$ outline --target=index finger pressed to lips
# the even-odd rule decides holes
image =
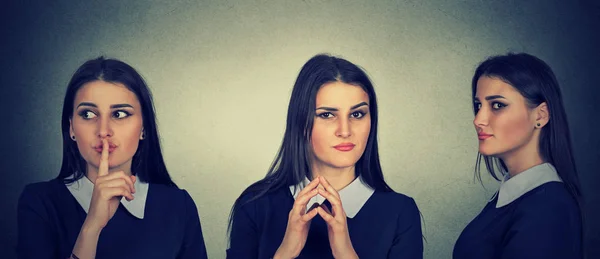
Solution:
[[[99,167],[98,176],[101,176],[108,175],[109,163],[108,165],[109,151],[109,145],[107,140],[105,139],[102,140],[103,146],[103,147],[101,155]]]

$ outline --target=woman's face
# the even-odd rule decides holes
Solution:
[[[352,85],[337,81],[325,84],[317,91],[316,100],[315,117],[312,131],[311,142],[313,154],[313,166],[317,166],[317,168],[327,167],[334,168],[344,168],[353,167],[363,154],[367,143],[370,131],[371,123],[368,94],[359,86]]]
[[[70,132],[72,139],[74,136],[80,153],[90,167],[97,169],[99,164],[102,148],[102,139],[107,138],[109,145],[109,171],[123,171],[130,172],[132,159],[138,147],[139,142],[143,137],[142,109],[135,94],[122,84],[105,82],[101,80],[85,83],[77,92],[75,96],[73,113],[70,122]]]
[[[473,122],[478,134],[479,142],[479,152],[484,155],[502,158],[524,148],[534,150],[538,148],[530,145],[537,145],[534,132],[538,122],[542,122],[539,128],[546,122],[540,120],[539,108],[530,108],[525,99],[514,87],[498,78],[483,76],[478,79],[474,102],[476,109],[476,115]]]

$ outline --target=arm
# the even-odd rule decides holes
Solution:
[[[92,259],[96,257],[97,246],[99,237],[102,230],[108,223],[108,222],[114,215],[119,206],[121,197],[125,197],[128,200],[133,200],[135,176],[126,175],[123,171],[115,172],[109,174],[109,145],[107,140],[103,138],[103,147],[97,176],[95,180],[90,207],[87,215],[79,234],[72,252],[71,258],[78,259]]]
[[[533,202],[524,202],[516,209],[513,221],[503,240],[502,259],[539,258],[582,258],[581,249],[581,222],[575,207],[565,206],[554,199],[538,199]]]
[[[197,208],[193,200],[187,191],[183,190],[185,202],[186,214],[185,232],[182,247],[178,256],[179,259],[194,258],[207,259],[207,253],[203,237],[201,225],[198,213]]]
[[[419,259],[423,259],[423,239],[421,227],[421,220],[419,211],[414,199],[411,198],[410,201],[404,204],[404,212],[399,216],[397,224],[396,235],[387,258]]]
[[[253,258],[257,258],[258,254],[258,242],[259,236],[257,227],[249,213],[246,209],[247,206],[240,206],[234,213],[234,217],[232,223],[230,237],[230,245],[226,252],[228,259],[245,258],[251,259]]]
[[[306,208],[308,201],[318,193],[316,189],[319,182],[318,178],[307,185],[298,195],[291,210],[288,215],[288,220],[284,237],[272,258],[277,259],[282,259],[295,258],[299,255],[306,243],[310,222],[317,214],[317,210],[306,212]],[[261,237],[255,220],[257,220],[256,212],[256,207],[251,204],[246,204],[234,209],[233,219],[230,236],[230,245],[227,251],[227,258],[257,258],[259,251],[259,240]],[[245,204],[241,199],[240,204]]]
[[[38,194],[31,184],[26,186],[19,199],[17,216],[18,220],[18,235],[17,254],[18,258],[23,259],[60,258],[57,240],[57,235],[56,230],[52,228],[50,220],[44,207],[43,196]]]

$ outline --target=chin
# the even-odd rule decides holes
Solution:
[[[484,148],[480,147],[479,149],[479,153],[485,156],[494,156],[498,153],[491,150]]]
[[[500,158],[502,158],[506,153],[506,151],[494,150],[480,148],[479,151],[479,153],[485,156]]]
[[[352,159],[347,159],[349,160],[339,160],[334,163],[330,164],[334,167],[337,168],[346,168],[350,167],[355,166],[355,165],[357,161],[356,161]]]

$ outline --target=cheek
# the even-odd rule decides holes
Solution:
[[[126,142],[126,143],[128,150],[135,152],[136,151],[139,144],[141,131],[141,127],[136,127],[132,129],[125,135],[123,136],[126,138],[122,141]]]
[[[141,121],[131,121],[133,122],[121,125],[120,124],[118,129],[115,128],[115,136],[118,136],[120,144],[121,144],[126,152],[132,156],[137,150],[139,144],[142,125],[141,127]]]
[[[357,131],[356,132],[360,140],[362,140],[365,145],[367,141],[370,133],[371,124],[369,118],[362,120],[360,124],[356,127]]]
[[[313,126],[311,138],[310,142],[313,150],[317,155],[321,153],[322,151],[326,149],[327,141],[326,135],[327,127],[324,125],[317,123],[316,122]]]
[[[366,145],[370,132],[371,126],[371,122],[370,117],[366,117],[361,120],[355,121],[352,126],[353,141],[355,141],[359,146],[363,148],[362,151]]]
[[[96,145],[95,141],[97,140],[97,131],[94,123],[82,123],[74,120],[72,127],[73,133],[76,138],[78,147],[84,147]]]
[[[494,132],[500,134],[507,142],[511,143],[518,142],[530,134],[532,130],[528,117],[521,115],[516,116],[507,116],[503,118],[497,120],[496,124],[494,128]]]

